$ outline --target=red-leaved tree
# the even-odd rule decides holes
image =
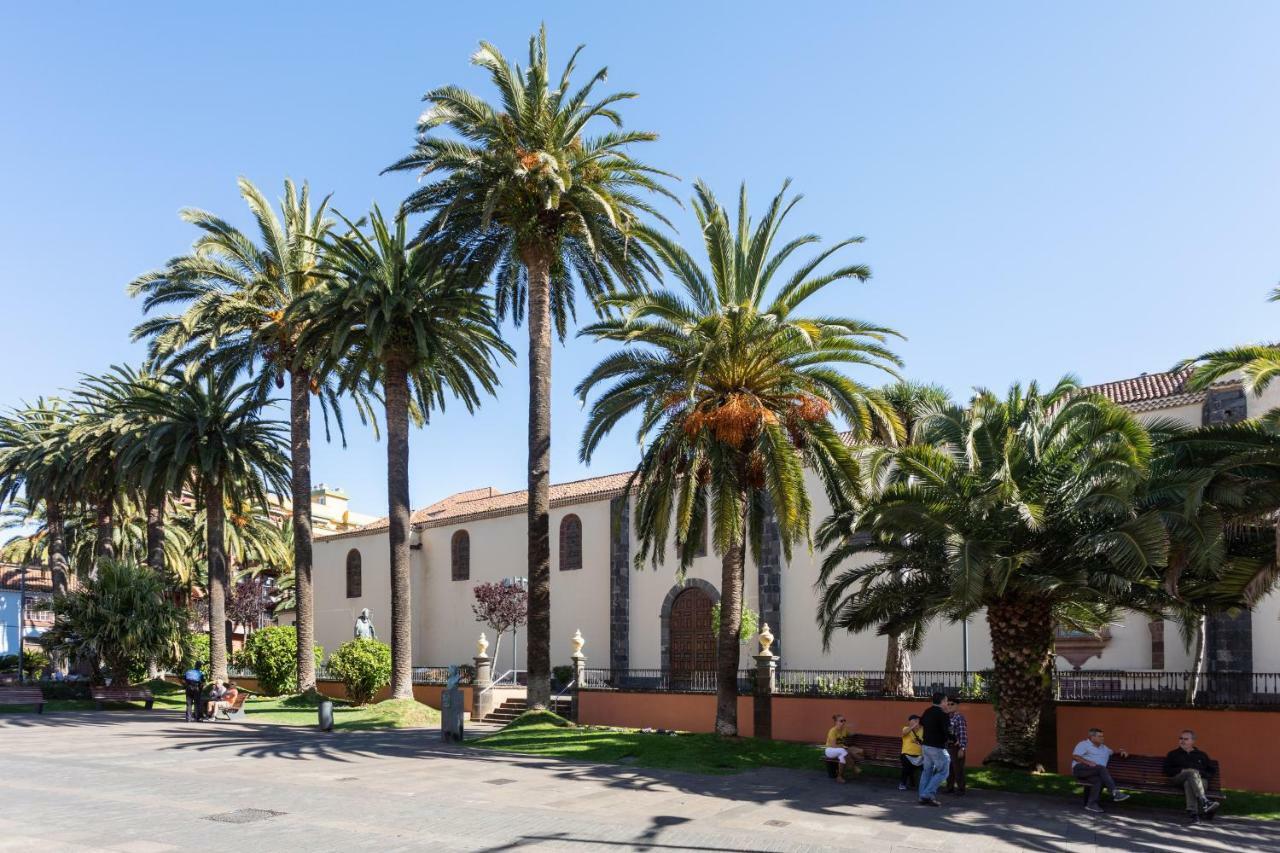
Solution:
[[[492,658],[497,662],[502,636],[508,631],[516,629],[526,623],[528,612],[528,590],[522,585],[494,582],[478,584],[474,588],[475,603],[471,606],[476,619],[491,628],[496,634]]]

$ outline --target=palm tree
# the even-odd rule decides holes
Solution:
[[[68,444],[65,439],[72,422],[71,410],[59,399],[42,400],[15,410],[0,418],[0,505],[7,505],[22,497],[31,511],[43,507],[47,543],[45,549],[55,593],[66,592],[70,584],[64,523],[76,500],[75,484],[64,474],[64,466],[69,460]]]
[[[580,457],[587,462],[605,435],[626,415],[639,413],[641,440],[651,435],[632,481],[637,490],[635,519],[640,543],[636,560],[661,563],[673,524],[683,572],[695,555],[707,522],[723,564],[717,664],[718,694],[715,730],[722,735],[737,735],[737,676],[745,563],[748,546],[757,557],[767,506],[772,508],[786,556],[795,542],[809,539],[810,502],[804,481],[806,467],[815,472],[835,502],[843,499],[859,478],[856,458],[830,419],[833,412],[850,422],[857,440],[900,430],[892,411],[877,394],[835,369],[840,364],[870,365],[892,373],[899,360],[883,345],[892,330],[852,319],[797,315],[802,303],[832,283],[848,279],[864,280],[871,274],[864,265],[850,265],[819,273],[822,263],[858,238],[841,241],[805,262],[774,287],[779,268],[800,248],[819,239],[811,235],[794,239],[774,250],[779,227],[799,197],[788,200],[785,184],[753,231],[743,187],[736,226],[705,185],[698,183],[694,204],[710,263],[707,272],[674,241],[650,231],[645,235],[677,281],[680,288],[609,298],[605,303],[622,314],[587,327],[582,334],[629,345],[601,361],[577,387],[583,402],[602,383],[611,383],[592,405],[581,443]]]
[[[1255,420],[1237,424],[1212,425],[1195,429],[1163,421],[1148,426],[1157,440],[1157,453],[1149,483],[1140,495],[1141,502],[1161,512],[1172,541],[1164,586],[1173,599],[1172,609],[1189,647],[1194,646],[1192,672],[1187,688],[1187,702],[1193,705],[1200,687],[1206,655],[1206,620],[1210,613],[1253,608],[1280,581],[1280,565],[1276,560],[1274,519],[1280,508],[1280,436],[1271,422]]]
[[[923,638],[924,623],[900,617],[877,627],[887,638],[882,693],[892,696],[909,697],[914,695],[910,654],[918,650]],[[901,380],[882,389],[882,394],[901,423],[906,442],[918,439],[918,426],[924,416],[945,409],[951,405],[950,395],[941,386]],[[856,502],[834,507],[831,515],[819,527],[816,540],[818,546],[826,552],[822,572],[828,575],[849,557],[855,535],[854,528],[859,513]],[[877,495],[892,483],[894,451],[899,444],[895,442],[886,444],[870,444],[858,449],[864,478],[862,496]],[[836,627],[825,608],[819,611],[819,619],[823,632],[824,648],[828,648]],[[909,617],[911,611],[904,611],[898,616]]]
[[[225,371],[251,370],[264,397],[273,383],[279,388],[289,385],[290,405],[291,490],[297,593],[298,686],[305,692],[315,686],[310,457],[311,395],[318,396],[328,432],[328,415],[332,413],[340,430],[342,422],[334,388],[306,352],[298,348],[299,329],[286,316],[289,305],[316,285],[319,245],[334,223],[327,215],[328,197],[312,209],[307,183],[299,190],[286,178],[279,218],[259,188],[242,177],[238,187],[256,222],[259,243],[220,218],[201,210],[184,210],[181,216],[202,232],[190,255],[173,259],[162,269],[142,276],[129,285],[130,294],[145,296],[144,311],[177,304],[186,305],[184,313],[151,318],[134,329],[133,338],[149,337],[152,362],[176,361],[192,366],[212,364]]]
[[[208,568],[210,619],[210,664],[213,679],[226,679],[227,650],[224,628],[226,599],[230,577],[225,545],[226,503],[252,500],[266,509],[268,488],[282,491],[289,485],[283,424],[263,417],[266,404],[257,383],[237,384],[233,371],[209,372],[194,376],[173,369],[156,382],[138,386],[131,408],[141,418],[136,431],[123,444],[122,460],[125,467],[140,467],[144,481],[161,483],[165,493],[178,494],[188,486],[200,497],[206,517],[205,530]]]
[[[992,645],[998,744],[987,762],[1019,767],[1034,767],[1041,709],[1049,694],[1056,626],[1097,632],[1120,607],[1158,613],[1165,603],[1159,587],[1169,547],[1158,510],[1135,510],[1133,498],[1148,472],[1152,457],[1151,437],[1132,415],[1098,395],[1082,393],[1074,379],[1066,378],[1045,394],[1036,386],[1013,386],[1004,400],[984,390],[968,405],[926,415],[917,429],[917,442],[894,451],[894,482],[865,499],[851,523],[847,555],[865,559],[856,564],[824,565],[823,628],[857,631],[884,625],[895,626],[942,618],[957,622],[985,609]]]
[[[530,707],[545,707],[550,701],[550,560],[551,328],[562,340],[575,311],[575,277],[593,300],[618,288],[635,289],[657,268],[646,248],[628,238],[641,214],[661,218],[640,193],[670,194],[657,181],[665,174],[634,159],[626,152],[632,145],[657,139],[655,133],[624,131],[615,105],[635,96],[625,91],[591,100],[594,87],[607,77],[603,68],[578,89],[570,89],[579,46],[558,79],[551,77],[545,28],[530,40],[528,68],[513,67],[493,45],[483,41],[471,61],[488,72],[502,102],[496,107],[456,85],[441,87],[424,95],[430,107],[420,118],[416,148],[387,170],[418,171],[425,183],[405,200],[405,210],[432,214],[420,234],[461,253],[465,265],[483,277],[494,276],[499,321],[509,312],[518,324],[528,303],[529,350],[528,543],[529,613],[527,658]],[[588,125],[598,118],[618,128],[595,137],[584,136]],[[442,127],[454,132],[447,138],[435,134]]]
[[[326,241],[324,284],[304,294],[292,309],[289,321],[303,330],[299,345],[309,352],[322,353],[323,363],[340,373],[340,390],[381,396],[385,404],[393,655],[392,697],[412,698],[411,600],[410,593],[408,426],[411,418],[423,424],[434,408],[444,409],[448,396],[457,397],[470,412],[478,405],[481,393],[493,394],[498,381],[494,365],[499,354],[509,359],[514,355],[500,337],[488,300],[475,285],[442,269],[430,244],[408,249],[404,215],[389,224],[376,206],[370,215],[370,235],[344,218],[349,232]]]

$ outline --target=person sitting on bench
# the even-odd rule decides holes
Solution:
[[[1089,729],[1087,738],[1078,743],[1072,753],[1072,775],[1089,789],[1085,810],[1097,813],[1104,812],[1099,803],[1100,792],[1104,788],[1109,789],[1113,802],[1121,802],[1129,798],[1128,794],[1119,791],[1107,768],[1111,756],[1116,753],[1122,758],[1127,758],[1128,753],[1122,749],[1114,751],[1104,744],[1105,735],[1101,728],[1094,727]]]
[[[222,715],[221,719],[226,720],[231,720],[230,711],[235,705],[239,696],[240,692],[234,684],[228,681],[223,683],[225,689],[221,699],[215,703],[214,710],[215,714],[220,711]]]
[[[844,745],[845,739],[851,735],[847,728],[847,721],[843,714],[835,714],[832,719],[835,724],[827,733],[825,748],[825,757],[829,760],[835,760],[839,763],[836,781],[841,784],[845,783],[844,773],[847,761],[851,755],[851,750]],[[852,771],[856,774],[860,772],[855,763]],[[862,752],[856,749],[852,751],[855,757]]]
[[[223,700],[227,692],[225,684],[214,681],[211,686],[205,703],[206,717],[211,718],[215,717],[220,704]]]
[[[923,763],[922,751],[921,747],[923,743],[921,731],[920,716],[913,714],[907,718],[907,725],[902,728],[901,738],[902,742],[900,758],[901,771],[899,790],[904,791],[914,788],[918,785],[920,769]]]
[[[1188,823],[1194,825],[1203,823],[1205,818],[1211,819],[1221,804],[1206,798],[1206,782],[1213,775],[1209,756],[1195,746],[1195,732],[1188,729],[1180,733],[1179,746],[1167,754],[1163,768],[1165,775],[1169,777],[1172,784],[1183,789],[1185,796],[1186,808],[1190,816]]]

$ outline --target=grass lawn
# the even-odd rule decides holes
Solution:
[[[631,730],[596,727],[577,727],[548,712],[528,712],[501,731],[469,744],[475,747],[606,764],[622,764],[706,774],[727,774],[760,767],[779,767],[799,769],[826,774],[817,749],[812,745],[749,738],[727,739],[710,734],[657,735]],[[1080,788],[1071,778],[1055,774],[1032,774],[994,768],[970,767],[966,777],[970,788],[1040,794],[1078,801]],[[1280,819],[1280,795],[1229,790],[1220,813],[1272,820]],[[1135,793],[1128,803],[1138,806],[1182,809],[1183,797]],[[898,779],[898,769],[870,766],[864,769],[864,776]],[[1126,805],[1107,805],[1118,810]]]
[[[439,711],[412,700],[390,700],[365,706],[356,706],[344,700],[334,699],[334,730],[361,730],[395,728],[420,728],[436,726],[440,723]],[[317,726],[318,696],[300,694],[280,697],[251,696],[246,700],[244,708],[248,722],[305,727]],[[155,696],[154,708],[180,712],[185,711],[185,693],[182,686],[166,681],[157,680],[147,683]],[[52,700],[45,703],[45,712],[95,710],[95,703],[89,700]],[[0,706],[0,712],[32,713],[33,709],[26,706]],[[108,704],[106,709],[141,708],[141,703]]]

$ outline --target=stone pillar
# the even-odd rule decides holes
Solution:
[[[772,696],[776,687],[775,677],[777,658],[770,650],[774,638],[766,622],[762,628],[759,638],[761,652],[754,656],[756,663],[753,708],[754,736],[759,739],[772,740]]]
[[[475,676],[473,684],[471,718],[473,722],[478,722],[491,713],[494,707],[495,699],[493,691],[489,689],[492,685],[492,660],[487,654],[488,642],[486,636],[482,633],[477,643],[477,655],[473,658],[475,665]]]
[[[1152,617],[1149,621],[1148,627],[1151,635],[1151,662],[1150,666],[1152,670],[1165,670],[1165,648],[1164,631],[1165,625],[1163,617]]]
[[[586,657],[582,651],[584,641],[579,628],[571,640],[573,651],[571,655],[574,685],[571,696],[570,718],[576,723],[579,718],[579,693],[586,680]]]
[[[621,674],[629,668],[629,654],[630,578],[633,569],[631,563],[629,497],[623,493],[610,501],[610,627],[608,668]]]

